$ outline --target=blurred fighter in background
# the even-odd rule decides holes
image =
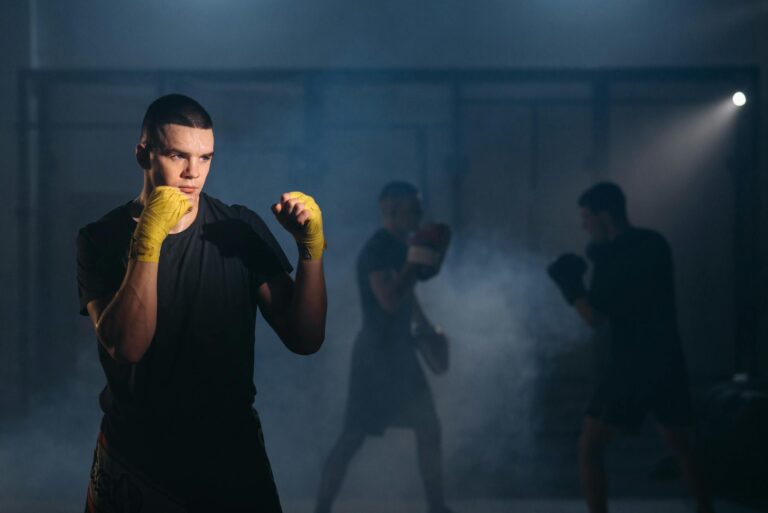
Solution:
[[[438,275],[451,236],[447,226],[434,224],[418,229],[423,213],[417,188],[407,182],[392,182],[384,187],[378,198],[384,224],[365,244],[357,260],[357,280],[362,304],[363,326],[354,345],[344,428],[324,466],[315,513],[328,513],[340,488],[349,463],[367,436],[381,436],[388,427],[405,427],[415,431],[419,467],[431,513],[448,513],[444,500],[442,468],[441,429],[430,388],[417,356],[417,349],[421,349],[426,362],[433,371],[440,373],[447,369],[447,343],[445,337],[429,321],[420,306],[414,289],[419,281]]]
[[[706,489],[699,477],[692,452],[692,407],[681,341],[678,333],[672,255],[667,241],[657,232],[633,227],[628,220],[624,192],[614,183],[599,183],[583,193],[579,200],[583,225],[592,240],[586,252],[593,265],[592,283],[588,291],[582,282],[587,268],[586,260],[574,254],[561,255],[548,269],[549,275],[559,287],[566,300],[591,327],[595,328],[598,339],[606,341],[597,368],[596,385],[588,408],[579,443],[580,475],[589,510],[593,513],[607,513],[607,488],[604,467],[605,450],[615,434],[639,427],[648,413],[654,414],[659,432],[677,460],[683,476],[695,495],[698,513],[712,513],[712,505]]]
[[[260,423],[252,404],[256,392],[253,384],[255,320],[258,309],[289,350],[302,355],[317,352],[325,337],[326,297],[322,258],[325,245],[320,208],[311,197],[298,192],[284,194],[271,209],[283,227],[294,236],[300,250],[295,281],[290,277],[291,265],[261,217],[244,206],[226,204],[202,192],[214,153],[213,121],[200,103],[181,95],[167,95],[151,103],[144,118],[136,158],[143,171],[143,188],[139,196],[81,229],[77,241],[78,279],[81,313],[90,316],[99,342],[98,353],[108,382],[99,399],[104,413],[87,492],[86,512],[280,512],[281,507],[265,449]]]

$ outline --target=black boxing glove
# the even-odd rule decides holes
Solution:
[[[583,257],[570,253],[559,256],[547,269],[547,273],[560,289],[566,301],[572,305],[576,299],[587,296],[585,287],[583,283],[583,277],[587,269],[587,264]]]

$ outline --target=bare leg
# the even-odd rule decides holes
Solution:
[[[437,417],[415,428],[419,468],[423,482],[430,511],[435,513],[448,511],[445,504],[443,482],[441,435],[441,429]]]
[[[587,416],[584,421],[583,427],[579,442],[579,465],[582,487],[590,513],[607,513],[608,509],[607,502],[607,482],[604,467],[604,461],[605,449],[615,433],[614,429],[597,419]]]
[[[691,443],[692,437],[692,433],[690,428],[680,427],[671,427],[657,424],[659,430],[664,440],[676,459],[681,470],[683,478],[686,482],[694,496],[696,501],[698,513],[713,513],[713,508],[711,499],[708,488],[701,477],[695,462]]]
[[[325,463],[319,489],[317,502],[315,510],[316,513],[326,513],[330,512],[332,504],[339,491],[346,473],[349,464],[352,458],[361,446],[365,438],[364,434],[344,431],[341,435],[334,446]]]

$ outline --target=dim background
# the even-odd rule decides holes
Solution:
[[[418,291],[428,315],[452,337],[452,370],[431,380],[443,424],[448,498],[455,501],[578,497],[576,439],[589,391],[593,350],[589,335],[543,272],[548,262],[563,251],[583,252],[586,241],[575,200],[595,180],[616,180],[628,194],[630,218],[638,225],[660,230],[670,241],[675,257],[680,325],[701,419],[722,417],[717,394],[731,393],[762,413],[744,425],[766,426],[760,375],[766,371],[766,157],[765,74],[768,69],[768,2],[704,0],[373,1],[201,0],[148,1],[10,0],[0,12],[0,185],[0,501],[0,511],[80,511],[100,417],[97,398],[104,381],[89,320],[78,315],[74,242],[78,228],[139,194],[142,176],[133,156],[145,107],[158,95],[176,91],[197,98],[209,111],[215,123],[216,153],[206,191],[226,202],[244,204],[264,217],[293,261],[294,245],[271,216],[269,207],[283,191],[302,190],[313,195],[323,209],[328,241],[329,325],[325,347],[311,358],[289,354],[261,320],[257,329],[256,398],[278,486],[286,504],[309,504],[317,487],[321,465],[341,427],[352,342],[361,320],[353,265],[364,240],[378,227],[377,193],[387,180],[409,180],[421,188],[429,219],[451,223],[456,236],[443,273]],[[421,500],[412,435],[394,431],[367,444],[352,464],[340,499]],[[613,496],[652,499],[684,496],[679,483],[662,479],[665,453],[649,424],[635,436],[619,440],[609,459]],[[755,443],[748,428],[722,426],[710,430],[713,446],[745,428],[742,443]],[[753,489],[721,489],[722,496],[753,504]],[[763,443],[744,447],[743,459],[765,454]],[[739,110],[730,101],[737,89],[747,93],[748,103]],[[736,371],[750,377],[747,386],[729,385]],[[724,472],[737,475],[747,464],[737,459]]]

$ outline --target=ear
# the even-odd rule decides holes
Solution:
[[[137,162],[142,169],[146,170],[150,169],[150,152],[146,145],[141,143],[136,146],[135,153]]]

